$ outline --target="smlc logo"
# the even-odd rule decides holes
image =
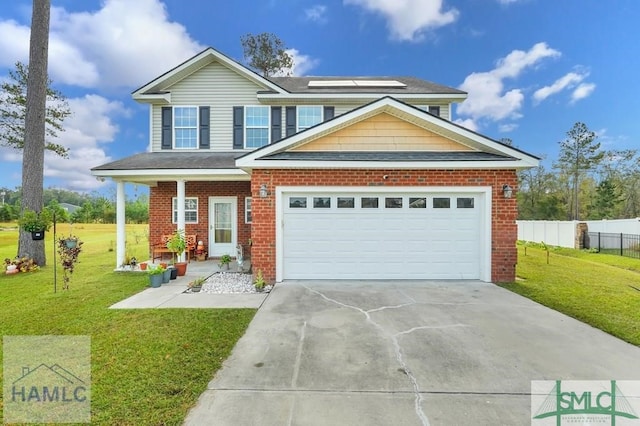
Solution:
[[[66,369],[57,364],[50,366],[42,364],[31,370],[28,366],[22,368],[22,376],[12,383],[12,402],[24,402],[28,403],[35,402],[83,402],[87,399],[86,394],[87,390],[84,381]]]
[[[572,381],[563,383],[561,380],[557,380],[550,391],[546,395],[541,391],[545,383],[547,390],[549,382],[532,382],[532,424],[545,424],[536,420],[550,419],[555,418],[555,425],[572,424],[578,422],[582,424],[601,424],[616,425],[616,420],[639,420],[634,408],[639,404],[638,382],[623,382],[636,384],[628,388],[633,392],[631,399],[624,395],[616,380],[606,381]],[[640,424],[640,421],[631,423]]]

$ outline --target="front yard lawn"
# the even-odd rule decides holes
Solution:
[[[501,284],[501,286],[600,329],[635,345],[640,345],[640,260],[569,249],[551,249],[548,264],[546,250],[534,247],[527,247],[525,257],[525,247],[519,244],[518,251],[517,282]]]
[[[0,331],[2,335],[89,335],[91,339],[92,424],[115,425],[159,425],[180,424],[247,327],[256,310],[248,309],[177,309],[109,310],[110,305],[142,290],[147,286],[148,276],[136,273],[114,273],[115,254],[110,249],[115,238],[115,225],[74,225],[73,233],[85,242],[68,291],[61,291],[61,272],[58,266],[58,292],[53,293],[53,242],[49,232],[46,238],[48,266],[37,272],[12,275],[0,275]],[[127,225],[128,251],[139,259],[146,259],[148,252],[143,225]],[[15,257],[17,231],[0,231],[0,259]],[[3,408],[0,394],[0,417]],[[63,225],[64,232],[68,232],[68,225]]]

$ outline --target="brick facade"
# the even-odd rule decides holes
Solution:
[[[516,170],[327,170],[253,170],[251,188],[253,196],[252,212],[253,216],[252,233],[252,263],[254,272],[261,269],[266,280],[271,282],[275,281],[276,246],[275,241],[275,188],[279,186],[378,186],[382,189],[386,186],[488,186],[493,187],[492,198],[491,278],[493,282],[511,282],[515,280],[515,266],[517,261],[516,238],[517,198],[505,199],[502,190],[504,184],[517,188]],[[269,196],[263,199],[258,196],[260,185],[264,183],[268,185]],[[388,179],[382,179],[382,175],[387,175]]]
[[[208,247],[209,233],[209,197],[237,196],[237,207],[238,240],[246,250],[248,241],[251,236],[251,225],[245,223],[245,197],[250,197],[250,182],[203,182],[194,181],[185,183],[185,197],[198,197],[198,224],[186,224],[186,234],[196,234],[198,239],[204,242],[205,247]],[[156,244],[164,234],[170,234],[176,230],[176,224],[172,224],[172,198],[177,195],[177,182],[159,182],[157,186],[150,188],[149,215],[149,239],[151,245]],[[235,257],[235,252],[230,254]]]

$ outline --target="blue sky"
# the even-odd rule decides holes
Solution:
[[[226,2],[195,0],[52,0],[49,73],[56,87],[68,97],[73,113],[58,141],[72,149],[69,160],[47,155],[45,166],[45,185],[80,191],[109,191],[111,182],[100,182],[90,175],[89,168],[148,149],[148,109],[130,100],[131,92],[209,45],[242,62],[241,36],[247,33],[273,32],[281,38],[294,55],[296,75],[323,75],[414,76],[467,91],[469,99],[453,108],[453,120],[495,139],[511,138],[519,148],[551,160],[557,156],[558,143],[577,120],[596,132],[605,149],[637,147],[639,101],[637,79],[640,69],[638,30],[640,3],[636,0],[599,1],[593,0],[253,0]],[[31,0],[13,0],[0,6],[0,79],[4,79],[17,59],[27,63]],[[2,166],[0,186],[12,189],[20,185],[21,153],[0,147]]]

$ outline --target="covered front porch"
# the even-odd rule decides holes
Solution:
[[[93,174],[101,178],[110,178],[116,182],[116,232],[115,267],[120,270],[126,259],[126,201],[127,185],[144,185],[150,187],[149,202],[149,258],[153,257],[153,246],[160,244],[163,236],[183,229],[186,235],[195,235],[198,242],[202,241],[207,258],[216,258],[226,254],[235,258],[238,244],[242,246],[247,257],[250,253],[251,227],[251,175],[235,167],[235,160],[239,153],[172,153],[144,153],[103,165],[93,169]],[[184,252],[179,260],[184,262],[187,256]]]

